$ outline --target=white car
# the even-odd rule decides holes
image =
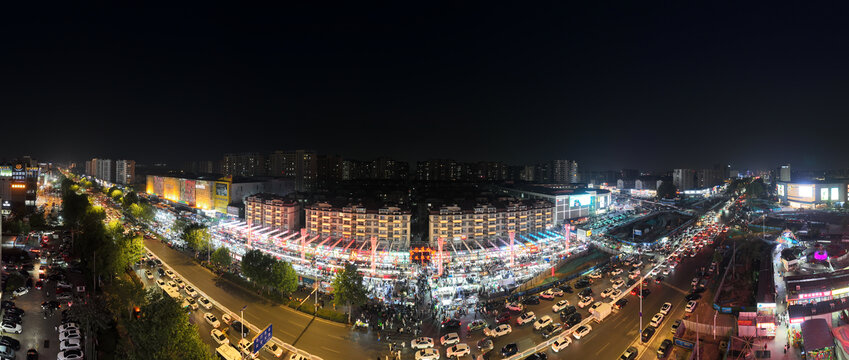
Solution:
[[[571,337],[570,339],[569,335],[565,335],[560,337],[552,343],[552,347],[551,348],[555,353],[569,346],[572,342]]]
[[[595,302],[590,308],[588,311],[592,314],[594,313],[596,309],[602,305],[602,302]]]
[[[562,300],[560,301],[554,305],[552,307],[553,312],[557,313],[561,311],[571,304],[569,302],[568,300]]]
[[[185,287],[185,283],[179,276],[175,276],[173,279],[177,286],[182,289],[183,288]]]
[[[610,295],[611,299],[620,296],[622,294],[622,290],[618,289],[615,289]]]
[[[668,314],[672,307],[672,304],[668,302],[663,304],[660,310],[660,313],[666,315]]]
[[[594,299],[591,297],[587,296],[580,299],[578,306],[581,308],[583,308],[593,303]]]
[[[458,334],[456,333],[450,333],[445,335],[440,338],[440,343],[442,346],[451,345],[458,343],[459,343],[460,339]]]
[[[601,298],[606,298],[610,296],[613,293],[614,289],[612,288],[608,288],[604,290],[600,293]]]
[[[176,283],[172,281],[168,281],[166,284],[167,286],[171,288],[175,288],[176,289],[177,287]]]
[[[197,301],[200,305],[202,307],[205,309],[210,309],[214,306],[213,305],[208,299],[202,297],[197,300]]]
[[[541,293],[539,296],[542,299],[551,300],[554,298],[554,294],[552,290],[550,289]]]
[[[658,313],[651,318],[650,326],[659,327],[662,322],[664,318],[664,314]]]
[[[581,339],[581,338],[586,336],[592,331],[592,327],[589,325],[582,325],[575,330],[572,335],[577,340]]]
[[[552,320],[550,316],[546,315],[544,315],[535,321],[533,325],[535,331],[536,330],[540,330],[544,328],[552,323]]]
[[[514,302],[507,305],[506,308],[509,310],[519,312],[523,311],[524,307],[523,304]]]
[[[418,337],[420,338],[413,339],[411,342],[411,348],[416,349],[422,349],[431,348],[434,346],[434,342],[432,338],[426,337]]]
[[[208,312],[204,314],[204,318],[206,322],[212,326],[213,328],[217,328],[221,325],[220,324],[219,320],[211,313]]]
[[[224,313],[221,318],[222,322],[229,325],[232,321],[232,316],[231,318],[230,314]]]
[[[519,325],[523,325],[533,321],[536,319],[536,315],[531,311],[523,313],[521,316],[520,315],[517,319],[517,324]]]
[[[594,279],[598,279],[602,278],[602,275],[600,271],[595,271],[591,273],[590,272],[589,277]]]
[[[213,329],[211,332],[211,336],[215,341],[217,344],[222,345],[229,344],[229,340],[223,332],[222,332],[218,329]]]
[[[16,297],[25,295],[29,290],[25,287],[21,287],[13,291],[13,295]]]
[[[692,300],[687,303],[685,310],[688,313],[693,313],[697,305],[697,302],[694,300]]]
[[[146,270],[145,273],[146,278],[150,280],[154,279],[154,275],[153,274],[150,270]]]
[[[79,349],[81,348],[81,339],[68,339],[60,342],[60,351]]]
[[[2,332],[9,333],[15,333],[19,334],[22,332],[22,328],[21,324],[10,322],[3,322],[0,326],[0,330],[2,330]]]
[[[552,294],[558,297],[562,297],[565,295],[564,291],[558,288],[553,288],[548,290],[552,292]]]
[[[169,270],[166,270],[165,273],[167,277],[172,278],[174,277],[174,275],[173,271]]]
[[[64,332],[70,330],[79,330],[79,326],[75,323],[71,322],[66,324],[60,325],[57,329],[59,333]]]
[[[612,282],[612,287],[616,289],[617,289],[624,285],[625,284],[624,280],[617,280]]]
[[[69,350],[63,351],[57,354],[57,360],[76,360],[83,359],[83,353],[81,349],[73,349]]]
[[[192,310],[196,310],[198,309],[198,305],[194,298],[189,297],[185,297],[182,303],[182,307],[188,307]]]
[[[635,279],[640,276],[640,271],[641,270],[637,269],[632,271],[629,273],[629,278],[631,279]]]
[[[279,358],[282,357],[284,351],[282,347],[270,341],[266,343],[266,345],[262,348],[264,349],[271,353],[275,358]]]
[[[190,286],[186,286],[184,289],[187,295],[188,295],[194,298],[194,297],[198,297],[199,295],[194,288]]]
[[[484,335],[494,337],[492,338],[497,338],[511,333],[512,329],[511,325],[507,324],[502,324],[490,329],[489,327],[484,329]]]
[[[639,267],[643,265],[643,264],[641,260],[636,260],[638,261],[633,262],[631,265],[635,267]]]
[[[437,350],[430,348],[426,348],[428,349],[422,349],[416,352],[415,355],[415,359],[418,360],[437,360],[440,358],[439,354]]]
[[[81,337],[79,330],[73,329],[75,330],[70,330],[65,332],[61,332],[59,335],[59,340],[62,341],[69,339],[80,339]]]
[[[670,268],[667,268],[663,270],[662,274],[665,276],[669,275],[670,273]]]
[[[165,280],[161,279],[157,279],[156,282],[157,286],[161,288],[163,288],[167,286],[167,284]]]
[[[620,268],[616,268],[610,272],[612,276],[613,275],[617,275],[621,274],[623,270]]]
[[[238,344],[239,349],[244,355],[248,356],[252,359],[256,359],[257,358],[257,354],[253,352],[253,342],[247,339],[241,339]]]
[[[446,350],[446,356],[449,358],[454,357],[458,358],[470,354],[470,348],[467,344],[459,343],[447,349]]]
[[[64,281],[60,281],[57,283],[57,287],[66,289],[70,289],[73,287],[72,284],[69,283]]]

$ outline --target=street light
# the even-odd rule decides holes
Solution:
[[[240,333],[241,339],[240,343],[240,347],[243,342],[244,338],[244,329],[246,325],[243,314],[245,309],[247,308],[247,305],[244,305],[240,310],[240,318],[241,322]],[[245,354],[242,354],[241,357],[243,360]]]

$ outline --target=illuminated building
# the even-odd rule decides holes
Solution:
[[[499,190],[519,199],[536,199],[545,200],[555,204],[552,222],[555,227],[561,226],[570,220],[606,212],[610,205],[611,201],[610,191],[602,189],[590,189],[557,184],[547,184],[549,185],[503,187]]]
[[[678,190],[682,191],[696,188],[696,171],[692,169],[673,169],[673,183]]]
[[[135,161],[131,160],[115,160],[115,183],[125,185],[131,185],[135,180]]]
[[[837,204],[841,204],[846,201],[846,195],[848,183],[843,181],[839,182],[808,182],[804,183],[779,181],[776,185],[776,193],[781,202],[796,208],[815,208],[828,203]]]
[[[8,164],[0,164],[0,197],[2,197],[2,215],[7,216],[11,214],[25,214],[31,212],[36,209],[37,192],[40,169],[37,164],[26,158],[25,161]]]
[[[299,230],[301,226],[300,215],[300,206],[298,202],[291,200],[287,200],[280,196],[272,194],[260,193],[249,196],[245,198],[245,218],[248,225],[261,225],[267,228],[286,230]]]
[[[203,210],[214,211],[227,215],[229,205],[241,204],[244,198],[254,194],[266,192],[281,195],[285,195],[294,191],[292,181],[281,179],[259,178],[208,177],[204,176],[191,178],[150,175],[146,176],[146,185],[145,192],[150,195],[154,195],[163,199]]]
[[[311,234],[320,236],[363,241],[376,237],[379,242],[394,247],[408,248],[411,234],[410,228],[411,220],[411,212],[407,209],[391,206],[384,206],[377,208],[368,208],[361,204],[351,204],[341,207],[322,202],[305,207],[305,223],[307,231]]]
[[[282,176],[294,179],[296,191],[303,192],[309,192],[315,189],[318,172],[318,157],[314,151],[304,150],[295,150],[291,151],[276,151],[269,156],[269,172],[271,176]]]
[[[511,231],[515,232],[516,236],[522,236],[547,230],[553,226],[553,214],[554,206],[552,202],[541,200],[528,200],[491,204],[477,204],[472,207],[464,207],[456,205],[443,206],[430,212],[429,217],[429,240],[432,245],[441,237],[448,240],[461,240],[476,241],[485,243],[489,240],[507,239]]]

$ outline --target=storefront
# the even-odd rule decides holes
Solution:
[[[803,358],[817,360],[831,360],[836,359],[834,341],[828,322],[824,319],[811,319],[801,324],[802,354]]]

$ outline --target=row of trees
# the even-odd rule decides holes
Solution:
[[[250,280],[256,284],[262,287],[267,291],[277,291],[285,297],[297,290],[298,284],[298,276],[291,264],[284,261],[280,261],[273,257],[258,250],[250,250],[242,257],[241,266],[242,273]]]

